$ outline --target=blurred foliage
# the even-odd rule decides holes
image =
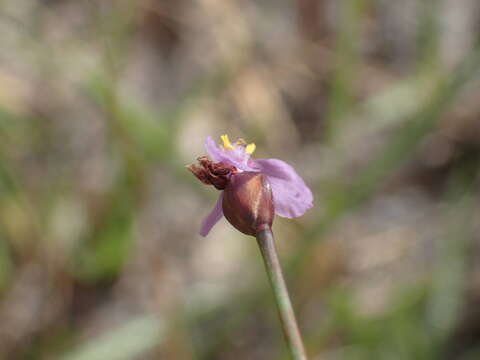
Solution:
[[[237,233],[222,220],[205,240],[197,235],[200,222],[213,204],[216,192],[198,183],[183,167],[205,153],[203,139],[225,133],[256,142],[258,157],[276,157],[291,162],[315,192],[315,207],[299,220],[276,219],[274,227],[292,296],[311,359],[477,359],[480,355],[480,215],[479,202],[480,136],[480,47],[480,6],[476,0],[407,0],[400,2],[380,0],[308,0],[231,2],[219,0],[110,1],[22,0],[0,2],[0,303],[0,359],[287,359],[287,354],[256,244]]]

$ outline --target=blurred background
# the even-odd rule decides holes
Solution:
[[[260,1],[194,0],[4,0],[0,2],[0,359],[172,359],[179,360],[288,359],[264,268],[254,239],[238,233],[223,219],[205,239],[198,235],[200,223],[212,208],[219,193],[196,180],[184,167],[205,153],[204,139],[225,134],[257,143],[256,157],[279,158],[291,163],[315,192],[314,208],[296,220],[275,219],[274,229],[287,280],[311,359],[480,359],[480,72],[480,2],[476,0],[266,0]]]

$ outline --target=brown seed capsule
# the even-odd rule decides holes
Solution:
[[[253,172],[242,172],[232,176],[224,191],[223,202],[223,212],[227,220],[238,230],[245,234],[255,236],[259,230],[271,227],[274,215],[274,206],[271,187],[265,176],[261,174]]]

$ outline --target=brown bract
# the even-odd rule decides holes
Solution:
[[[245,234],[255,236],[262,230],[271,227],[274,215],[274,205],[270,183],[267,180],[265,176],[259,173],[251,172],[243,172],[232,176],[230,181],[224,191],[223,201],[222,206],[224,215],[229,222],[238,230]]]
[[[209,185],[213,185],[216,189],[220,190],[224,190],[229,182],[230,176],[237,173],[237,169],[235,166],[226,164],[222,162],[214,162],[209,159],[205,156],[197,158],[199,165],[195,164],[186,167],[203,183]]]

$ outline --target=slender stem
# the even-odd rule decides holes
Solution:
[[[290,353],[293,360],[307,360],[302,338],[299,331],[296,319],[285,282],[279,260],[277,254],[274,241],[273,234],[270,228],[259,231],[256,237],[265,265],[266,269],[274,294],[277,307],[283,330]]]

